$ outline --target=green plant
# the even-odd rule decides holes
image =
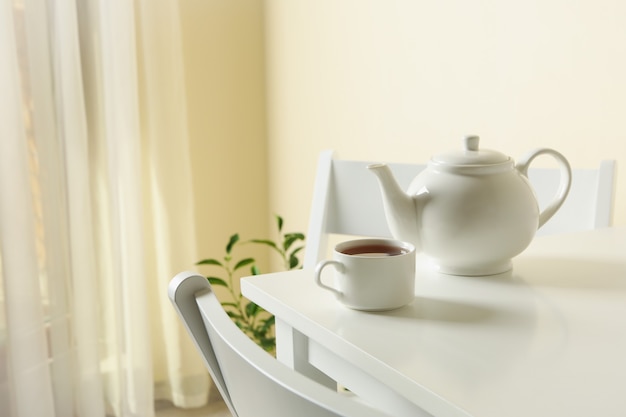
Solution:
[[[260,273],[256,260],[252,257],[236,258],[235,249],[244,244],[250,244],[266,246],[280,256],[285,270],[297,269],[301,267],[298,255],[304,247],[305,236],[301,233],[283,233],[283,218],[277,215],[275,217],[278,235],[277,240],[265,239],[252,239],[242,242],[238,233],[232,234],[225,248],[225,254],[221,260],[210,258],[199,261],[196,265],[209,265],[222,272],[222,277],[212,276],[207,277],[211,285],[225,287],[228,291],[229,299],[220,302],[227,313],[237,326],[261,347],[272,354],[275,350],[274,323],[274,317],[259,306],[243,297],[241,293],[235,289],[234,283],[244,275],[247,266],[251,274],[256,275]]]

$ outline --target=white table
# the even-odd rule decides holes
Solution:
[[[525,252],[514,259],[514,267],[511,273],[488,277],[466,277],[437,274],[425,266],[418,268],[416,299],[408,306],[385,313],[365,313],[344,308],[330,293],[314,285],[312,271],[304,270],[248,277],[242,280],[243,294],[277,316],[278,360],[323,382],[329,382],[328,376],[366,399],[388,410],[395,416],[415,416],[423,410],[438,417],[466,416],[483,417],[555,417],[626,417],[626,228],[610,228],[594,231],[537,238]]]

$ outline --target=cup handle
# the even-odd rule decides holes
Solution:
[[[544,154],[549,155],[556,159],[560,168],[560,182],[553,200],[540,212],[539,216],[538,229],[540,228],[556,213],[563,203],[569,192],[571,184],[571,168],[566,158],[560,153],[552,149],[546,148],[540,148],[531,151],[522,157],[516,164],[516,169],[525,176],[528,177],[528,168],[532,161],[538,156]]]
[[[314,276],[316,284],[321,287],[334,293],[338,297],[342,297],[344,293],[328,285],[324,284],[321,280],[321,275],[322,271],[326,266],[333,265],[339,272],[344,272],[345,266],[341,262],[333,260],[325,260],[318,263],[315,269]]]

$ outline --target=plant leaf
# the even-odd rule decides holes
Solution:
[[[302,250],[304,249],[304,246],[302,246],[297,248],[292,251],[291,256],[295,256],[297,254]]]
[[[273,337],[271,338],[264,338],[260,340],[259,341],[263,349],[264,349],[269,352],[273,352],[275,345],[275,338]]]
[[[289,258],[289,268],[290,270],[295,268],[297,267],[299,263],[299,259],[296,256],[292,255]]]
[[[252,275],[259,275],[260,273],[260,271],[257,265],[254,265],[251,267],[251,271]]]
[[[211,259],[205,259],[200,261],[195,264],[197,265],[212,265],[223,266],[222,263],[215,259]]]
[[[289,233],[284,235],[286,236],[284,237],[293,237],[300,240],[305,240],[305,235],[302,233]]]
[[[240,328],[241,326],[241,322],[240,324],[239,320],[242,319],[244,318],[239,314],[234,312],[228,311],[226,311],[227,315],[236,322],[236,323]]]
[[[278,231],[280,232],[282,231],[283,223],[283,218],[281,216],[277,215],[275,215],[275,216],[277,223]]]
[[[234,268],[234,272],[235,271],[245,266],[255,262],[256,261],[252,258],[245,258],[237,263]]]
[[[300,233],[291,233],[285,235],[283,246],[285,251],[287,251],[292,245],[294,243],[299,240],[304,240],[304,235]]]
[[[262,310],[260,306],[253,302],[249,302],[246,306],[245,308],[246,314],[248,317],[252,317],[257,315]]]
[[[215,277],[210,276],[212,277],[207,277],[208,280],[211,285],[221,286],[228,287],[228,283],[221,278]]]
[[[262,244],[267,245],[277,250],[278,250],[276,243],[270,240],[264,239],[252,239],[251,242],[259,244]]]
[[[264,320],[262,320],[263,325],[262,326],[263,329],[268,329],[275,324],[275,316],[273,315]]]
[[[236,233],[231,236],[229,241],[226,247],[226,253],[229,254],[231,253],[233,247],[239,240],[239,235],[240,234]]]

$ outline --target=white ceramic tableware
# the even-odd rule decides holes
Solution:
[[[316,283],[321,287],[334,293],[338,300],[348,307],[356,310],[377,311],[395,309],[403,306],[412,301],[414,297],[416,261],[416,254],[415,247],[411,243],[388,239],[358,239],[342,242],[335,246],[333,253],[333,259],[320,261],[317,265],[314,274]],[[322,271],[328,266],[333,266],[335,270],[333,286],[322,282]]]
[[[505,272],[511,268],[511,259],[523,251],[533,239],[536,231],[554,215],[567,197],[571,183],[571,169],[565,157],[555,150],[544,148],[532,150],[515,163],[513,159],[499,152],[479,148],[479,137],[470,135],[465,140],[463,149],[434,156],[430,160],[426,169],[413,180],[406,193],[400,188],[386,164],[372,164],[367,167],[377,176],[382,192],[385,211],[389,228],[394,238],[413,243],[417,249],[432,259],[440,272],[458,275],[490,275]],[[541,212],[527,175],[528,167],[536,157],[544,154],[553,157],[560,167],[561,179],[553,199]]]

